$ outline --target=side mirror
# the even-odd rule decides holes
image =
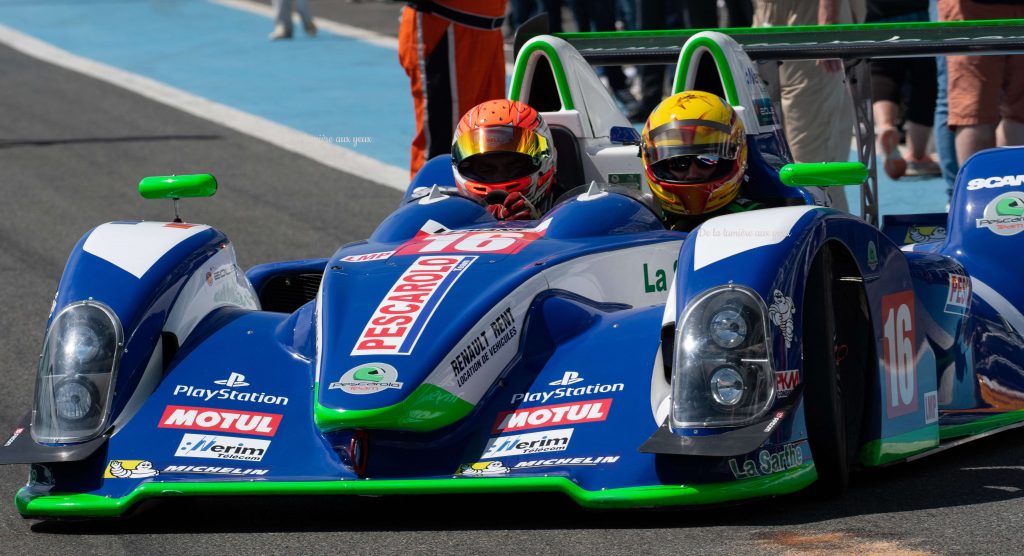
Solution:
[[[211,197],[217,192],[217,180],[212,174],[195,174],[193,175],[167,176],[154,176],[143,178],[138,185],[140,195],[147,199],[173,199],[175,215],[174,222],[178,223],[182,222],[179,213],[178,200],[182,198],[197,197]]]
[[[641,137],[634,127],[618,126],[613,126],[610,130],[609,134],[611,143],[627,145],[639,145],[641,142]]]
[[[788,164],[782,167],[779,172],[780,181],[788,186],[814,186],[821,187],[836,186],[859,185],[866,181],[868,172],[866,166],[859,162],[823,162],[821,163],[812,163]]]
[[[196,197],[211,197],[217,192],[217,180],[212,174],[196,174],[194,175],[162,176],[154,176],[143,178],[139,184],[139,192],[142,197],[148,199],[174,199]]]

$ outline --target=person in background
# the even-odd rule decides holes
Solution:
[[[934,139],[942,176],[947,184],[947,208],[952,195],[952,190],[959,167],[957,160],[954,134],[948,126],[947,63],[945,56],[936,56],[937,91],[934,120]],[[930,21],[938,21],[938,0],[929,0]]]
[[[725,0],[728,20],[727,25],[732,28],[741,27],[750,27],[752,24],[753,10],[751,0]]]
[[[275,16],[275,27],[269,36],[269,40],[291,39],[293,35],[293,9],[298,12],[306,34],[312,37],[318,32],[309,7],[309,0],[273,0],[272,4]]]
[[[853,136],[854,116],[852,99],[846,84],[844,67],[841,60],[825,60],[792,62],[788,61],[778,66],[767,64],[761,66],[761,71],[772,71],[777,67],[781,98],[781,111],[786,137],[795,162],[833,162],[849,160]],[[858,23],[863,21],[865,12],[864,0],[818,0],[818,10],[808,10],[805,0],[754,0],[754,27]],[[831,188],[832,207],[848,211],[848,204],[843,189]]]
[[[941,170],[926,152],[933,128],[937,90],[936,67],[933,58],[884,58],[870,60],[873,112],[877,152],[885,172],[892,180],[905,176],[938,176]],[[929,21],[927,0],[867,0],[867,23],[900,23]],[[900,132],[897,127],[902,103],[907,107],[903,117],[908,157],[904,159],[899,150]],[[904,90],[908,91],[904,102]]]
[[[616,31],[616,0],[572,0],[571,4],[574,18],[580,32]],[[623,109],[627,112],[634,109],[637,101],[632,94],[625,74],[621,66],[604,66],[598,69],[607,80],[614,97],[623,105]]]
[[[542,12],[547,14],[549,33],[563,33],[562,18],[562,0],[510,0],[509,24],[512,34],[526,21]]]
[[[551,207],[556,196],[556,153],[551,133],[540,114],[526,103],[504,99],[496,99],[484,102],[472,108],[462,117],[454,134],[451,151],[453,171],[458,189],[462,194],[478,199],[486,205],[488,211],[498,220],[530,220],[538,218]]]
[[[410,174],[414,175],[428,158],[449,152],[452,134],[461,114],[483,101],[503,96],[505,83],[504,44],[501,29],[507,5],[506,0],[422,0],[409,2],[403,10],[399,31],[399,61],[409,77],[416,122],[416,132],[411,145]]]
[[[637,0],[616,0],[615,11],[616,9],[616,20],[622,23],[621,30],[637,30]]]
[[[715,28],[719,26],[716,0],[639,0],[639,25],[641,30],[684,29],[700,29]],[[641,97],[638,104],[633,109],[626,112],[629,119],[635,123],[644,122],[647,117],[665,96],[665,84],[675,66],[653,65],[640,66],[639,74],[641,79]]]
[[[972,155],[981,150],[997,146],[1024,144],[1024,56],[1010,56],[995,55],[991,56],[947,56],[948,82],[948,126],[955,130],[955,140],[958,163],[962,165]],[[950,21],[1024,18],[1024,4],[1016,0],[989,1],[963,0],[940,0],[938,5],[940,21]]]

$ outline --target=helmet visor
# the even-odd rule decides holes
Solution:
[[[467,179],[478,183],[491,184],[508,182],[527,176],[540,170],[539,159],[530,157],[522,153],[498,151],[470,155],[457,165],[459,173]]]
[[[528,157],[538,159],[538,166],[540,157],[549,152],[549,145],[545,138],[531,130],[512,126],[492,126],[474,129],[460,135],[452,146],[452,155],[454,163],[458,165],[471,156],[485,153],[500,152],[518,153]]]
[[[689,157],[704,156],[710,159],[735,159],[739,145],[733,136],[733,127],[716,122],[705,120],[673,120],[650,131],[643,146],[646,162],[651,166],[671,158],[684,156]]]

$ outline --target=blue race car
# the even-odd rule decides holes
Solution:
[[[582,185],[536,222],[496,222],[478,202],[453,193],[449,161],[430,162],[413,182],[403,203],[367,240],[345,245],[329,258],[268,264],[240,271],[228,238],[210,226],[177,222],[114,221],[93,229],[75,246],[59,285],[44,340],[32,413],[0,450],[0,463],[31,463],[31,478],[15,499],[24,517],[119,517],[142,500],[167,496],[560,492],[586,507],[613,508],[708,504],[794,492],[816,483],[826,493],[842,492],[852,468],[909,460],[1024,422],[1024,292],[1017,281],[1024,266],[1014,258],[1024,226],[1024,150],[1004,149],[980,152],[961,169],[942,240],[935,224],[907,223],[886,233],[861,219],[829,208],[817,185],[862,183],[864,166],[793,165],[767,96],[744,49],[725,34],[700,32],[680,49],[676,89],[709,89],[739,108],[748,132],[750,167],[743,194],[770,208],[709,219],[688,234],[666,230],[641,181],[642,169],[625,120],[583,56],[566,40],[542,35],[523,45],[509,96],[541,109],[554,132],[562,185]],[[174,198],[213,194],[215,180],[202,176],[143,179],[145,196]]]

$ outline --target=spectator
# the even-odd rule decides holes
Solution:
[[[617,21],[621,22],[621,30],[637,30],[637,0],[616,0],[616,17]]]
[[[575,20],[580,32],[616,31],[615,17],[616,11],[616,0],[573,0],[571,5]],[[605,66],[599,69],[607,80],[615,98],[623,105],[625,111],[633,110],[637,101],[631,92],[625,75],[621,66]]]
[[[928,142],[931,136],[935,113],[935,101],[937,92],[936,67],[933,58],[884,58],[870,60],[872,96],[877,151],[885,172],[891,179],[898,179],[904,175],[919,176],[925,175],[936,176],[940,174],[939,167],[927,153]],[[928,22],[928,0],[868,0],[866,22],[878,23]],[[903,119],[909,156],[905,159],[899,151],[900,132],[897,127],[902,103],[907,107]],[[910,92],[904,100],[903,90]]]
[[[955,140],[958,163],[962,165],[969,157],[978,151],[996,146],[1024,144],[1024,56],[947,56],[948,82],[948,126],[955,130]],[[939,20],[948,21],[1024,18],[1024,5],[1014,0],[983,2],[972,0],[939,0]]]
[[[449,152],[455,125],[462,114],[485,100],[504,97],[505,80],[504,49],[501,29],[507,5],[505,0],[424,0],[410,2],[403,10],[399,33],[399,61],[409,77],[416,120],[416,133],[412,142],[410,170],[413,176],[428,158]]]
[[[766,65],[761,69],[778,68],[778,80],[780,87],[782,117],[789,147],[796,162],[832,162],[849,160],[854,122],[853,103],[846,85],[842,62],[838,60],[820,60],[813,62],[786,62],[778,66]],[[864,0],[819,0],[817,12],[807,9],[803,0],[754,0],[754,27],[851,23],[863,21],[865,9]],[[843,189],[838,189],[838,194],[831,193],[834,207],[841,210],[849,210]]]
[[[952,194],[952,189],[959,166],[957,160],[954,135],[948,126],[947,73],[947,62],[945,56],[936,56],[937,91],[934,121],[934,138],[942,176],[947,183],[947,206]],[[938,22],[938,0],[930,0],[930,19]]]
[[[563,33],[562,18],[562,0],[510,0],[509,24],[513,35],[518,27],[531,18],[541,13],[547,13],[548,29],[550,33]]]
[[[751,27],[753,10],[751,0],[725,0],[728,20],[727,26],[732,28],[743,27]]]
[[[269,40],[291,39],[293,35],[293,9],[298,12],[306,34],[310,36],[315,36],[317,32],[309,6],[309,0],[272,0],[275,17],[275,28],[269,36]]]
[[[641,30],[682,29],[700,29],[715,28],[719,26],[716,0],[639,0],[639,24]],[[665,89],[666,73],[670,73],[674,66],[646,65],[641,67],[639,73],[641,80],[641,99],[633,110],[627,111],[627,115],[633,123],[645,122],[652,111],[665,97]]]

